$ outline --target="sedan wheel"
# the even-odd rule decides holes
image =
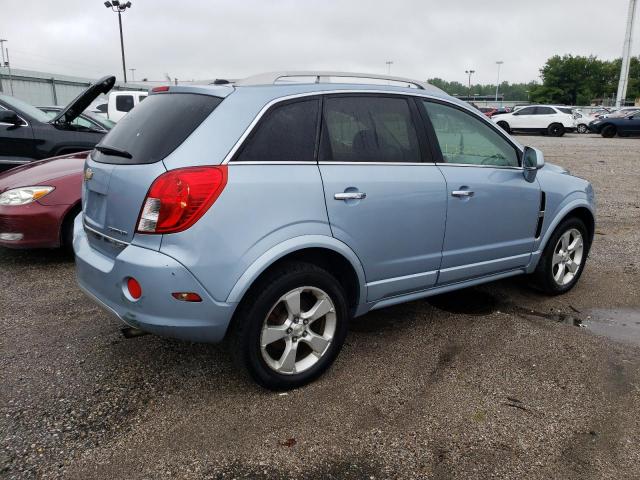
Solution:
[[[602,129],[601,133],[602,137],[609,138],[614,138],[617,132],[615,125],[608,125]]]
[[[571,282],[581,267],[584,247],[584,243],[582,235],[577,229],[573,228],[565,232],[559,239],[554,249],[554,254],[552,260],[552,274],[554,279],[559,286],[565,286]]]
[[[334,304],[328,294],[319,288],[306,286],[289,291],[279,299],[264,319],[260,343],[262,358],[271,369],[280,374],[290,375],[306,371],[318,362],[326,353],[334,337],[336,330],[336,312]]]
[[[586,125],[582,124],[579,124],[577,127],[577,132],[581,134],[587,133],[588,129]]]

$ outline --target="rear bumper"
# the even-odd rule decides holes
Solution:
[[[223,339],[237,304],[217,303],[189,271],[174,259],[159,252],[132,245],[127,246],[113,259],[99,252],[90,245],[82,225],[82,215],[78,215],[75,223],[74,240],[77,280],[80,287],[95,301],[129,325],[154,334],[191,341],[215,343]],[[126,279],[134,277],[142,286],[142,297],[136,301],[131,300],[126,293]],[[202,298],[202,302],[187,302],[176,300],[171,296],[171,292],[195,292]]]
[[[24,248],[56,248],[60,246],[60,235],[61,221],[70,205],[44,205],[34,202],[27,205],[19,206],[0,206],[0,246],[19,249]]]

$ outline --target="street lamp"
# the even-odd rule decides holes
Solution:
[[[130,1],[125,2],[122,3],[118,0],[112,0],[110,1],[105,1],[104,3],[105,7],[110,8],[112,11],[117,12],[118,16],[120,35],[121,46],[122,62],[124,79],[124,83],[127,83],[124,48],[123,39],[122,24],[121,15],[126,9],[131,8],[132,5]]]
[[[496,88],[495,101],[497,104],[498,98],[499,87],[500,77],[500,69],[501,65],[505,62],[501,61],[496,61],[496,63],[498,66],[498,72]]]
[[[475,72],[475,70],[465,70],[465,72],[468,76],[468,81],[469,97],[471,94],[471,77]]]
[[[385,62],[387,66],[387,74],[390,75],[391,71],[391,66],[394,62],[390,60],[388,60]]]
[[[525,92],[527,95],[527,102],[530,103],[530,99],[529,90],[525,90]]]

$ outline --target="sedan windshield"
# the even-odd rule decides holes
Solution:
[[[0,95],[0,100],[6,107],[10,109],[14,109],[27,115],[37,121],[45,123],[49,121],[49,117],[46,113],[35,107],[25,102],[14,97],[4,95]]]

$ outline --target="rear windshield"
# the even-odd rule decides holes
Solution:
[[[151,95],[122,118],[116,125],[102,140],[99,145],[129,153],[131,158],[103,153],[96,150],[92,153],[92,157],[96,162],[116,164],[146,164],[158,162],[163,159],[176,149],[204,120],[222,101],[222,98],[206,95],[186,93],[161,94]]]

